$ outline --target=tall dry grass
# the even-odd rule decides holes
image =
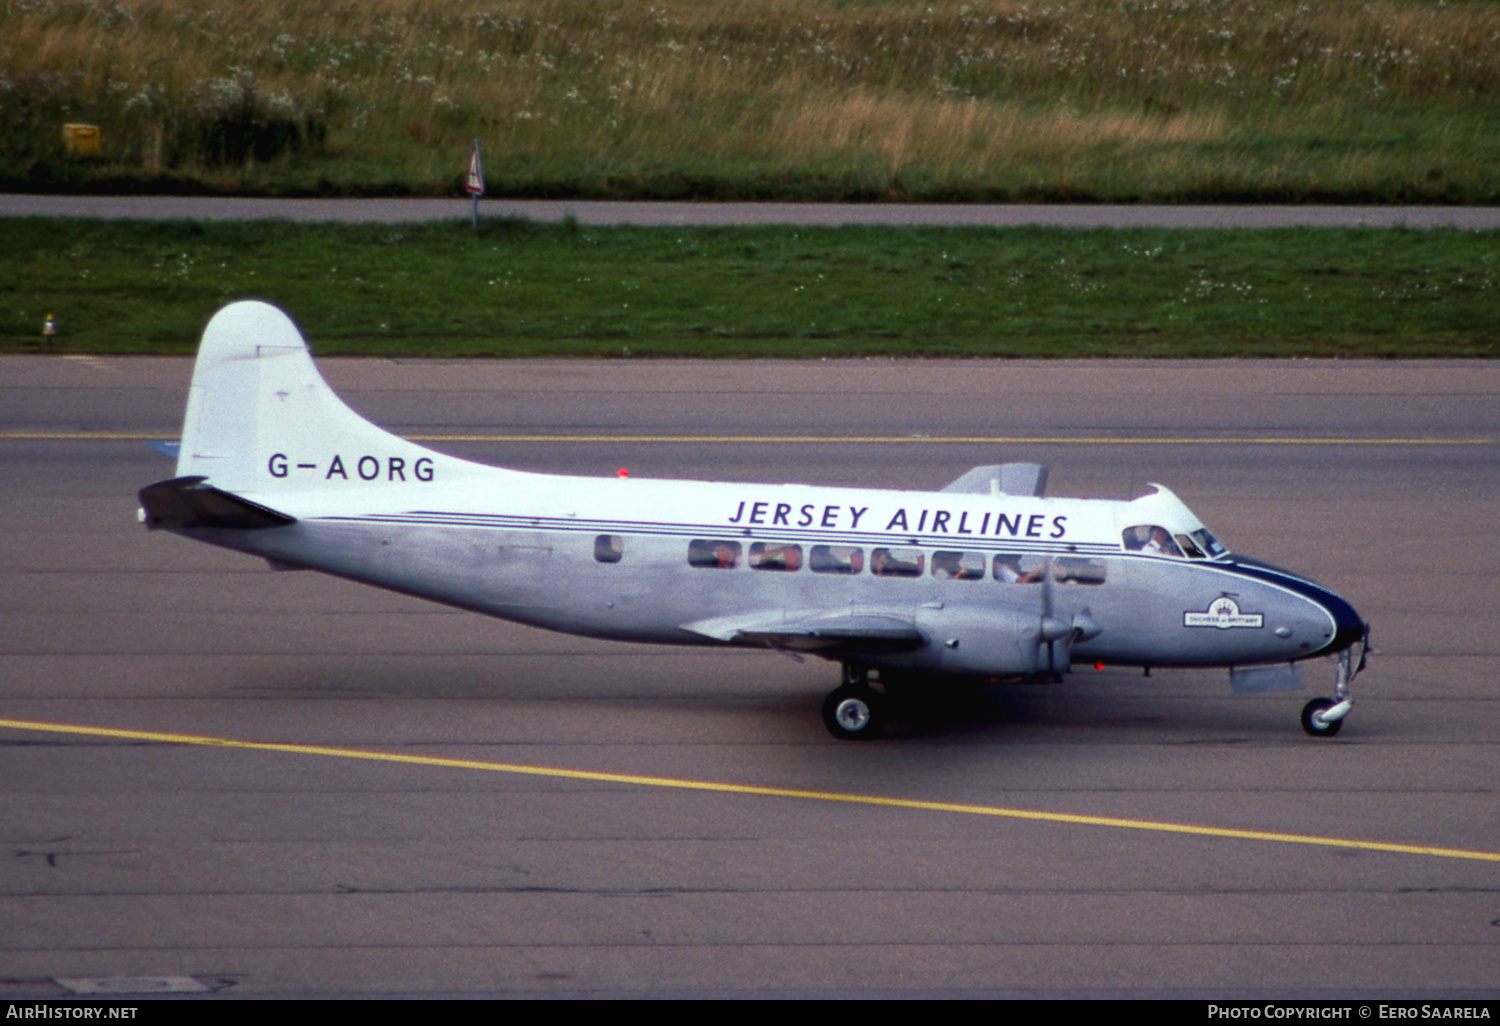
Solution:
[[[1191,195],[1197,189],[1359,192],[1375,188],[1499,190],[1494,129],[1500,122],[1500,5],[1260,0],[1127,0],[964,3],[950,0],[835,3],[822,0],[657,0],[623,6],[597,0],[341,0],[319,6],[275,0],[7,0],[0,6],[0,175],[12,179],[59,167],[58,119],[98,121],[105,129],[107,160],[87,173],[180,174],[227,186],[268,187],[320,177],[351,186],[392,181],[416,189],[443,189],[454,180],[471,136],[485,143],[491,180],[504,189],[537,191],[772,190],[807,180],[845,193],[946,195],[1068,192]],[[285,145],[249,152],[224,145],[225,122],[247,131],[275,122]]]

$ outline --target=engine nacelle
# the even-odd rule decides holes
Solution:
[[[1038,611],[989,606],[946,605],[941,608],[925,608],[918,611],[917,625],[930,639],[930,644],[909,655],[910,667],[944,673],[984,676],[1031,676],[1048,672],[1063,673],[1069,668],[1072,642],[1076,632],[1070,621],[1054,617],[1042,617]]]

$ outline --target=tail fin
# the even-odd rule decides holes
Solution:
[[[433,481],[441,464],[446,480],[471,463],[437,454],[382,430],[347,407],[322,379],[298,329],[284,312],[265,302],[239,301],[224,307],[211,319],[204,332],[193,373],[177,467],[177,477],[202,476],[219,489],[237,493],[273,493],[386,482]]]

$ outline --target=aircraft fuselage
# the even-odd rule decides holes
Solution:
[[[758,647],[810,654],[843,663],[847,683],[824,714],[839,736],[870,736],[868,675],[1057,679],[1075,662],[1144,666],[1260,666],[1349,651],[1367,629],[1348,602],[1304,577],[1230,554],[1178,498],[1163,487],[1129,501],[1044,497],[1045,469],[1028,463],[975,468],[939,492],[559,476],[486,466],[428,449],[385,432],[349,409],[323,382],[296,327],[275,307],[247,301],[226,307],[208,324],[195,366],[175,478],[142,489],[142,518],[150,526],[267,558],[276,568],[308,568],[538,627],[624,641]],[[1349,706],[1346,700],[1328,718],[1303,725],[1331,734]],[[1339,683],[1341,699],[1353,674],[1345,655]]]

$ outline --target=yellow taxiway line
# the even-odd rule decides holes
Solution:
[[[595,771],[307,745],[245,741],[204,736],[18,720],[0,719],[0,728],[16,730],[283,753],[453,769],[459,769],[636,786],[837,803],[1179,834],[1492,862],[1500,862],[1500,852],[1494,852],[1144,820],[1050,812],[882,796]]]
[[[943,436],[907,435],[837,436],[807,435],[650,435],[590,434],[416,434],[402,437],[418,442],[649,444],[680,443],[711,444],[821,444],[941,445],[950,444],[1016,445],[1206,445],[1391,446],[1478,446],[1500,444],[1500,439],[1477,437],[1444,438],[1436,437],[1330,437],[1232,436],[1174,437],[1132,436]],[[0,431],[0,440],[55,441],[177,441],[168,433],[102,432]]]

